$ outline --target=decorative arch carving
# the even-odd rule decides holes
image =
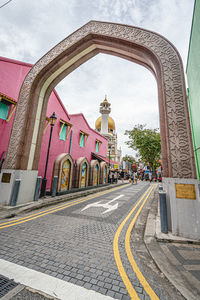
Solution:
[[[58,156],[54,163],[53,174],[52,179],[53,181],[54,176],[58,176],[57,188],[57,192],[59,192],[65,190],[71,190],[72,186],[72,179],[74,164],[73,160],[70,154],[63,153],[59,155]],[[69,170],[64,170],[68,166],[65,166],[66,161],[70,163]],[[69,179],[68,176],[67,171],[68,173],[69,171]]]
[[[98,185],[99,183],[100,168],[98,160],[91,160],[90,167],[90,184],[91,186]],[[94,169],[97,168],[97,170]]]
[[[161,137],[162,149],[163,173],[163,177],[186,178],[196,178],[196,174],[187,103],[183,68],[181,59],[179,54],[175,47],[164,37],[156,33],[140,28],[131,26],[112,23],[94,21],[90,21],[58,44],[45,55],[35,64],[27,75],[22,85],[17,106],[13,127],[9,144],[5,164],[5,168],[10,169],[33,170],[37,170],[42,139],[42,132],[45,120],[47,105],[50,94],[54,87],[65,77],[80,65],[99,53],[104,53],[114,55],[135,62],[144,66],[151,71],[157,80],[159,104]]]
[[[82,172],[84,164],[86,164],[87,168],[86,167],[85,179],[85,183],[84,187],[87,187],[88,186],[89,176],[89,163],[87,159],[88,158],[82,157],[81,157],[77,159],[76,164],[76,179],[75,184],[77,188],[79,188],[83,187],[81,183],[81,180],[83,183],[83,176]]]

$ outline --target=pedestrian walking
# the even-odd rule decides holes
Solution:
[[[134,181],[136,185],[137,183],[137,173],[135,171],[134,176]]]
[[[149,172],[149,179],[150,183],[152,180],[152,174],[153,173]]]
[[[141,179],[143,182],[144,177],[144,173],[142,173],[141,175]]]
[[[134,179],[133,172],[130,177],[131,179],[131,183],[134,184]]]
[[[114,174],[112,172],[112,183],[113,185],[114,181],[115,177],[114,179]]]
[[[115,171],[114,176],[114,182],[117,183],[117,173]]]

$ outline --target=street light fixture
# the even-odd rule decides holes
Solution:
[[[49,153],[51,142],[53,128],[56,122],[57,118],[55,114],[55,112],[53,112],[53,113],[50,117],[50,125],[51,125],[49,141],[47,153],[45,169],[44,176],[42,181],[40,197],[44,197],[46,194],[46,186],[47,180],[46,175],[48,163]]]

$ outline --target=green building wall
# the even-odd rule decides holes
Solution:
[[[187,76],[188,86],[188,102],[190,114],[191,127],[192,131],[194,150],[196,165],[198,179],[200,180],[200,0],[195,0],[194,7],[192,26],[191,31],[189,48],[187,64],[186,72]]]

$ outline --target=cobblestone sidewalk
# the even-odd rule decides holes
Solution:
[[[191,300],[195,300],[200,299],[200,245],[193,243],[189,243],[185,240],[178,243],[176,242],[168,242],[168,237],[166,234],[166,241],[158,241],[155,237],[155,226],[158,204],[158,193],[156,193],[154,202],[149,215],[146,227],[145,241],[148,249],[150,252],[154,260],[160,269],[170,281],[181,293],[186,299]],[[164,234],[162,234],[162,239],[163,238]]]

